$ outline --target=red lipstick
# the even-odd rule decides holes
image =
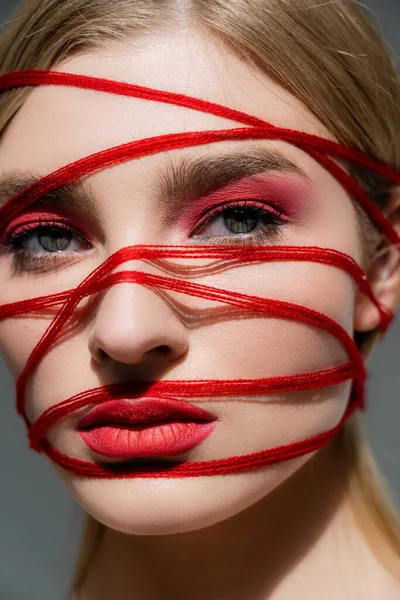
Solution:
[[[199,444],[208,437],[215,427],[218,419],[215,415],[187,402],[169,399],[155,398],[146,398],[131,400],[127,399],[107,401],[90,411],[77,425],[81,437],[89,447],[97,453],[110,458],[159,457],[176,455],[191,449]]]

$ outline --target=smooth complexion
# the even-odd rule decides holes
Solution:
[[[200,478],[100,480],[78,478],[55,467],[81,506],[108,527],[86,588],[85,599],[215,599],[222,600],[310,598],[400,598],[398,587],[378,564],[357,529],[349,507],[342,500],[341,471],[330,446],[319,453],[248,473]],[[306,154],[286,143],[266,140],[219,143],[162,153],[100,171],[85,180],[93,202],[69,209],[54,202],[32,208],[6,227],[12,236],[28,226],[24,247],[36,255],[45,253],[32,229],[50,218],[53,225],[67,222],[74,233],[68,246],[47,269],[15,272],[12,254],[0,254],[0,304],[73,288],[109,255],[124,246],[138,244],[239,243],[240,235],[229,230],[221,217],[221,206],[234,203],[263,209],[280,220],[259,243],[318,246],[340,250],[361,263],[362,252],[353,203],[341,186]],[[341,346],[326,333],[303,324],[255,315],[215,314],[206,310],[225,307],[171,292],[168,298],[140,285],[121,284],[80,305],[70,326],[41,362],[27,388],[27,415],[34,422],[45,409],[81,391],[114,382],[143,380],[255,378],[298,373],[337,365],[347,359]],[[42,176],[78,158],[130,140],[176,132],[234,127],[237,123],[178,107],[73,88],[44,87],[35,89],[10,126],[0,146],[0,176],[16,173]],[[70,58],[56,69],[120,80],[205,98],[257,116],[277,125],[333,138],[303,105],[269,79],[244,65],[204,34],[184,28],[122,43]],[[248,453],[310,437],[333,427],[340,420],[348,400],[350,383],[319,390],[272,396],[201,400],[192,403],[219,416],[215,429],[198,447],[164,461],[213,459]],[[307,305],[333,318],[349,333],[378,323],[375,307],[359,299],[353,281],[342,271],[319,264],[295,262],[246,265],[195,278],[199,283]],[[222,189],[183,195],[178,212],[160,184],[162,174],[181,163],[241,154],[249,157],[261,148],[276,153],[297,167],[255,174]],[[13,375],[16,379],[53,315],[0,322],[0,348]],[[52,429],[47,439],[64,453],[85,460],[105,460],[87,447],[75,427],[87,409],[71,415]],[[134,261],[118,267],[160,272],[156,265]],[[381,297],[390,304],[391,294]]]

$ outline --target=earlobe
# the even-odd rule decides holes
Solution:
[[[370,264],[366,273],[375,296],[381,305],[395,312],[400,299],[400,249],[393,245],[384,244],[380,251],[371,259]],[[366,296],[359,293],[357,294],[354,317],[354,331],[365,332],[371,331],[378,327],[380,323],[380,316],[377,309]],[[384,212],[400,237],[400,187],[392,195],[388,206]]]

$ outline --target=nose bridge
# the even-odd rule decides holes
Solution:
[[[102,295],[94,319],[94,324],[89,339],[89,349],[93,356],[97,357],[106,355],[110,358],[120,362],[131,363],[143,361],[144,355],[162,348],[163,354],[171,359],[179,356],[186,351],[188,342],[186,328],[172,309],[171,304],[167,302],[157,290],[139,282],[122,282],[111,285]],[[114,269],[113,274],[122,271],[138,271],[155,273],[157,269],[141,260],[134,259],[123,262]]]

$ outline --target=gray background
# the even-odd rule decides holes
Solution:
[[[83,513],[54,473],[46,459],[29,450],[26,433],[22,421],[16,414],[14,388],[10,377],[0,358],[0,389],[1,407],[0,434],[0,462],[1,482],[0,505],[0,600],[59,600],[64,599],[78,545]],[[377,350],[369,368],[368,400],[369,404],[365,419],[369,437],[397,504],[400,508],[400,475],[399,406],[400,371],[397,358],[400,350],[400,317]],[[374,12],[396,56],[400,56],[400,0],[368,0],[367,4]],[[18,3],[11,0],[0,0],[0,22],[5,23]]]

